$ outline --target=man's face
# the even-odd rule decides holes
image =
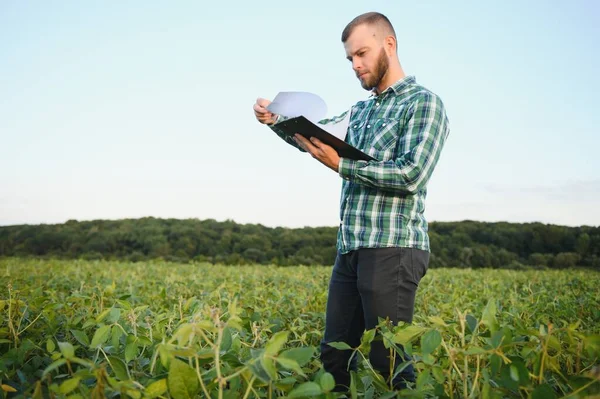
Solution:
[[[357,26],[344,44],[347,59],[352,62],[352,67],[361,84],[364,89],[369,90],[377,87],[387,72],[389,67],[389,60],[383,46],[383,37],[376,27],[365,24]]]

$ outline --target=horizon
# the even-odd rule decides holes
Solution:
[[[199,218],[195,217],[181,218],[166,217],[146,216],[131,218],[105,219],[87,219],[85,220],[71,219],[61,222],[53,223],[28,223],[9,225],[0,225],[0,227],[39,226],[63,225],[71,222],[82,223],[105,222],[134,221],[145,219],[166,220],[187,221],[189,220],[202,222],[212,220],[218,223],[232,222],[239,225],[254,225],[261,226],[272,229],[280,228],[289,229],[316,228],[338,228],[338,225],[312,225],[296,226],[268,225],[263,223],[239,222],[233,219],[224,219],[220,220],[213,218]],[[583,227],[596,228],[600,227],[600,225],[566,225],[551,223],[546,223],[538,221],[524,222],[492,221],[484,221],[468,219],[461,220],[435,221],[428,221],[428,225],[440,223],[471,223],[494,224],[521,224],[525,225],[534,224],[540,224],[546,226],[552,226],[572,228],[581,228]]]
[[[238,223],[291,228],[338,226],[341,177],[285,143],[255,120],[251,108],[257,97],[274,98],[278,92],[296,90],[316,93],[327,102],[329,117],[340,114],[366,96],[346,59],[340,36],[345,24],[361,13],[376,10],[390,18],[398,38],[398,54],[405,72],[443,99],[450,123],[450,135],[428,186],[425,215],[429,223],[469,220],[491,223],[540,223],[573,227],[600,225],[600,159],[595,152],[600,145],[599,81],[595,68],[600,62],[596,43],[600,30],[594,16],[600,14],[600,3],[582,0],[569,3],[534,1],[524,4],[513,0],[499,4],[449,4],[439,0],[425,3],[347,2],[342,9],[316,1],[280,4],[259,11],[245,1],[204,5],[187,0],[174,4],[148,4],[137,0],[125,4],[94,2],[67,4],[5,2],[0,7],[0,50],[4,56],[0,69],[0,136],[4,150],[0,163],[0,226],[61,224],[69,220],[110,220],[156,218],[234,220]]]

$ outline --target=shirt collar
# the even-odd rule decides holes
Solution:
[[[380,96],[385,94],[390,91],[393,91],[397,95],[399,94],[411,85],[416,84],[416,79],[414,76],[410,75],[402,78],[397,81],[383,91],[379,94]],[[369,97],[373,98],[378,96],[374,89]]]

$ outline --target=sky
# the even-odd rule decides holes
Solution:
[[[345,24],[361,13],[377,10],[389,17],[397,33],[399,58],[405,72],[443,99],[450,123],[450,134],[429,184],[425,215],[429,221],[482,221],[537,222],[566,225],[600,225],[600,79],[597,73],[600,61],[600,3],[595,1],[463,2],[432,1],[285,1],[262,3],[242,1],[212,2],[190,1],[91,1],[80,2],[3,0],[0,6],[0,225],[58,223],[70,220],[116,219],[145,217],[214,219],[285,227],[334,226],[339,223],[340,176],[281,140],[269,128],[257,123],[251,108],[258,96],[271,99],[280,91],[309,91],[325,99],[330,117],[341,113],[368,96],[354,75],[340,39]]]

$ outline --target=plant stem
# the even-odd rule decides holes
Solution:
[[[201,385],[202,389],[204,393],[207,398],[210,398],[210,396],[203,382],[203,381],[199,366],[199,361],[198,357],[195,357],[195,365],[197,376]]]
[[[254,375],[251,380],[248,383],[248,387],[243,397],[243,399],[244,399],[248,398],[248,396],[251,390],[252,390],[252,386],[254,381],[256,377]]]

